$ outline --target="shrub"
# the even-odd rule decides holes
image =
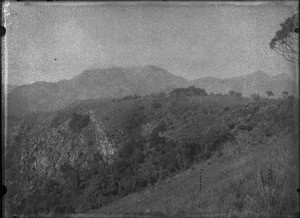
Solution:
[[[259,94],[257,93],[255,93],[251,95],[252,98],[257,101],[261,98]]]
[[[79,132],[84,128],[90,123],[90,116],[87,114],[83,115],[74,113],[72,115],[71,121],[69,123],[69,127],[73,132],[77,133]]]
[[[288,92],[287,91],[283,91],[282,94],[283,98],[287,98],[288,96]]]
[[[135,94],[133,95],[128,95],[121,98],[121,100],[126,101],[130,100],[137,99],[141,98],[141,96]]]
[[[228,128],[232,130],[233,129],[235,128],[236,124],[235,122],[231,122],[227,124]]]
[[[272,91],[271,91],[267,91],[266,93],[268,98],[275,95],[274,94]]]
[[[240,97],[241,97],[242,94],[233,90],[231,90],[228,92],[229,96]]]
[[[253,130],[253,126],[249,125],[241,124],[236,127],[240,130],[244,130],[249,131]]]
[[[154,101],[152,105],[153,108],[157,109],[162,107],[161,103],[157,102],[159,101]]]

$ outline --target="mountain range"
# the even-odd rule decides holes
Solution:
[[[57,110],[78,101],[90,99],[107,98],[118,98],[135,94],[143,96],[161,92],[169,92],[176,88],[192,86],[204,89],[209,93],[220,93],[224,94],[231,90],[238,91],[244,96],[249,96],[254,93],[258,93],[265,96],[265,91],[271,91],[278,97],[282,91],[287,91],[290,93],[295,93],[296,85],[296,80],[287,74],[282,74],[275,76],[270,76],[262,71],[258,71],[250,75],[235,77],[227,79],[220,79],[212,77],[207,77],[189,81],[186,79],[175,75],[162,68],[151,65],[137,67],[116,67],[101,69],[90,69],[85,71],[69,80],[63,80],[56,82],[49,82],[41,81],[30,84],[22,85],[9,90],[7,97],[8,101],[7,108],[9,116],[17,117],[21,118],[31,112],[44,112]]]
[[[204,89],[209,93],[213,92],[214,93],[228,93],[229,90],[233,90],[239,92],[244,96],[249,97],[254,93],[258,93],[262,96],[266,96],[266,91],[272,91],[275,97],[279,97],[284,90],[291,94],[296,94],[296,79],[289,75],[284,73],[275,76],[271,76],[262,71],[257,71],[252,74],[225,79],[220,79],[212,77],[208,77],[197,79],[190,82],[196,87],[200,87]]]

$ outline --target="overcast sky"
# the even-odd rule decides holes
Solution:
[[[119,66],[146,65],[150,64],[159,66],[174,74],[190,79],[210,76],[224,78],[247,74],[260,70],[272,75],[288,72],[294,69],[285,59],[269,48],[268,44],[276,32],[280,28],[279,24],[294,13],[294,8],[278,3],[270,3],[266,5],[231,5],[220,2],[216,4],[198,3],[120,3],[64,5],[13,2],[9,5],[6,14],[7,35],[8,82],[12,84],[29,83],[42,80],[47,81],[54,81],[71,78],[86,69]]]

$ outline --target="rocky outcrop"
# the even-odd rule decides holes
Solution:
[[[51,127],[51,121],[55,118],[56,114],[46,115],[36,115],[28,118],[19,123],[16,129],[12,134],[7,146],[6,158],[7,162],[6,167],[9,169],[16,166],[16,162],[18,162],[19,178],[20,195],[22,194],[24,198],[45,179],[49,178],[57,180],[63,183],[64,179],[63,175],[63,171],[64,166],[80,166],[82,169],[90,167],[91,162],[95,161],[97,158],[108,164],[111,163],[113,156],[117,152],[112,141],[107,138],[104,126],[99,118],[95,115],[94,111],[91,110],[83,114],[89,116],[90,120],[88,124],[77,132],[72,132],[70,124],[73,117],[66,120],[57,127]],[[16,181],[13,175],[9,175],[7,183],[9,186],[12,180]],[[10,158],[15,158],[13,161],[14,165],[10,167]]]

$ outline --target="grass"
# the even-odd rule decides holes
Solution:
[[[226,215],[242,217],[251,217],[256,216],[260,217],[275,216],[285,217],[293,215],[297,207],[299,201],[296,190],[298,182],[298,178],[295,158],[293,156],[290,148],[294,142],[291,136],[277,136],[269,139],[265,144],[253,146],[226,144],[222,151],[223,155],[218,157],[216,156],[210,160],[196,165],[193,168],[183,172],[166,181],[149,188],[139,193],[135,193],[125,197],[122,199],[97,210],[89,211],[89,215],[104,214],[146,214],[150,212],[160,212],[164,214],[181,216],[186,215]],[[245,146],[237,152],[238,146]]]

